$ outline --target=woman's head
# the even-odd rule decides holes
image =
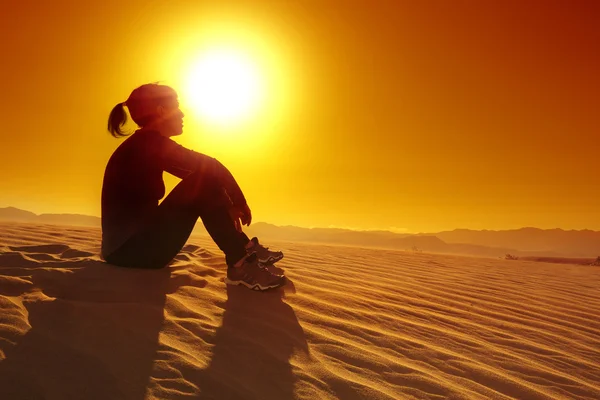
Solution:
[[[116,137],[128,136],[122,129],[127,119],[124,106],[127,106],[132,119],[137,125],[143,128],[151,128],[159,130],[164,136],[174,136],[182,133],[183,123],[183,114],[179,108],[177,93],[169,86],[152,83],[143,85],[133,90],[129,97],[125,102],[117,104],[113,109],[110,114],[108,122],[108,129],[111,134]]]

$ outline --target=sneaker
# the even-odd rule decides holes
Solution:
[[[246,250],[248,254],[256,254],[259,264],[263,265],[270,265],[281,260],[284,256],[281,251],[272,251],[267,247],[261,245],[256,237],[253,237],[247,245]]]
[[[257,257],[253,252],[252,254],[248,255],[238,262],[235,266],[228,268],[227,275],[225,279],[225,283],[231,285],[243,285],[252,290],[259,291],[263,291],[276,288],[282,286],[286,283],[286,279],[284,275],[273,274],[266,269],[259,265]]]

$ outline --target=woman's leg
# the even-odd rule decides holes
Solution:
[[[230,202],[221,186],[209,176],[203,176],[199,173],[194,173],[181,181],[162,202],[142,229],[115,252],[106,259],[110,263],[127,267],[148,268],[161,268],[167,265],[177,254],[188,239],[199,217],[201,218],[209,234],[220,249],[224,252],[228,266],[232,266],[246,254],[245,246],[248,242],[248,237],[244,234],[237,231],[229,213]]]

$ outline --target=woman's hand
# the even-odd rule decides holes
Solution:
[[[242,233],[242,225],[249,226],[252,218],[251,211],[246,203],[242,206],[236,206],[232,205],[229,211],[231,217],[237,230]]]

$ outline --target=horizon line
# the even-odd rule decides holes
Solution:
[[[567,232],[572,231],[580,232],[583,231],[600,232],[600,230],[596,230],[588,228],[576,229],[569,229],[557,227],[553,228],[541,228],[533,226],[523,226],[516,228],[494,229],[455,228],[436,231],[410,231],[405,228],[392,227],[388,228],[366,228],[342,227],[333,225],[325,226],[305,226],[286,224],[283,225],[265,221],[255,221],[253,224],[261,223],[281,228],[289,227],[305,229],[330,229],[360,232],[382,232],[396,234],[400,235],[404,234],[409,235],[419,235],[432,234],[462,230],[483,232],[487,231],[492,232],[513,231],[527,229],[535,229],[544,231],[559,230]],[[35,216],[50,215],[66,215],[88,217],[96,218],[100,219],[101,217],[96,215],[76,213],[51,213],[47,212],[39,214],[29,210],[13,206],[7,206],[5,207],[0,207],[0,209],[13,209],[34,214]]]

